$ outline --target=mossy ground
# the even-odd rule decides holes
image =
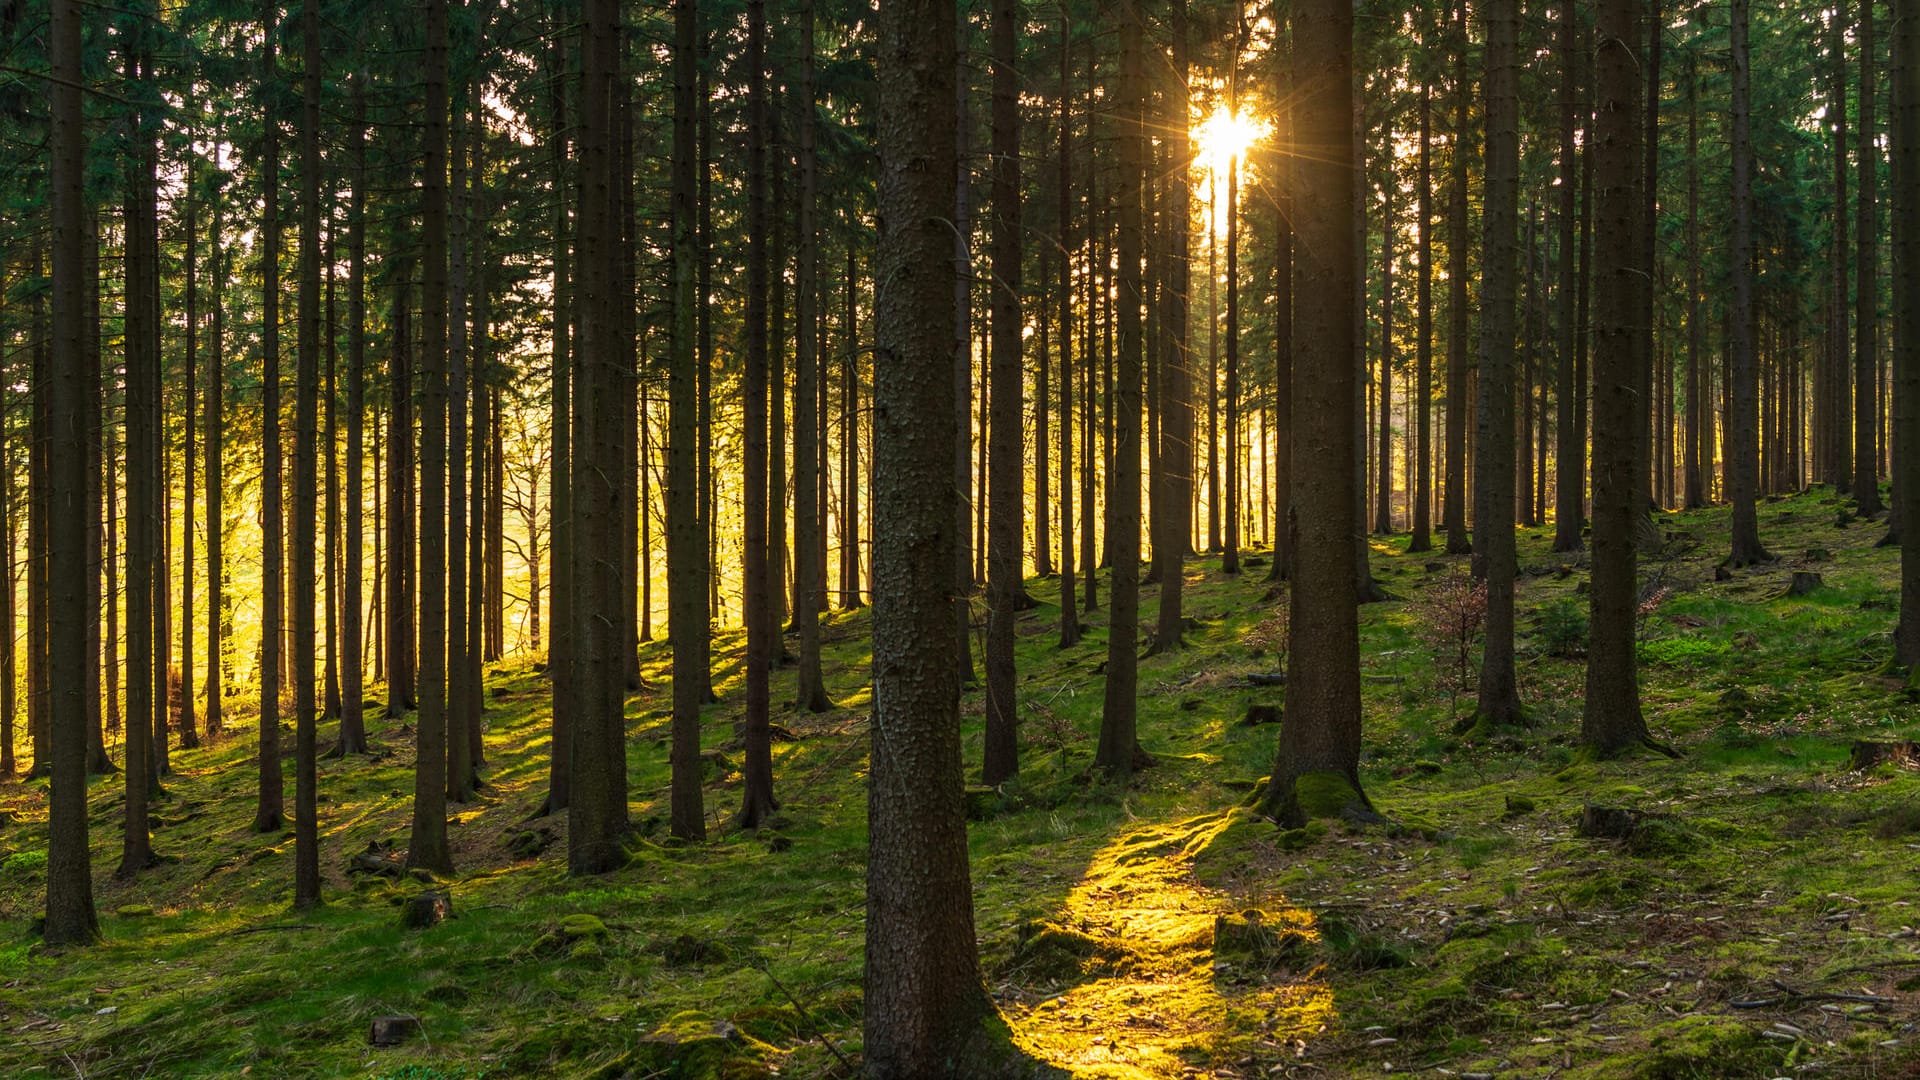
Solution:
[[[1106,642],[1102,607],[1080,647],[1056,649],[1054,582],[1035,581],[1020,640],[1023,769],[971,826],[977,919],[987,980],[1022,1047],[1086,1076],[1377,1076],[1438,1069],[1512,1077],[1910,1076],[1918,1069],[1919,947],[1920,774],[1847,771],[1849,739],[1920,736],[1920,713],[1902,680],[1887,678],[1898,554],[1874,547],[1881,524],[1835,525],[1840,500],[1819,491],[1761,506],[1763,537],[1782,561],[1716,583],[1726,512],[1662,516],[1666,550],[1643,560],[1643,575],[1667,593],[1642,623],[1643,698],[1653,734],[1685,755],[1592,762],[1575,751],[1583,680],[1575,610],[1585,565],[1547,552],[1548,530],[1521,534],[1520,685],[1532,728],[1455,735],[1456,702],[1420,632],[1422,594],[1462,559],[1404,552],[1404,537],[1375,541],[1374,568],[1396,600],[1362,610],[1367,728],[1361,780],[1388,827],[1333,821],[1283,833],[1241,805],[1271,767],[1275,728],[1240,724],[1250,704],[1278,704],[1282,691],[1245,685],[1274,662],[1241,642],[1266,613],[1264,566],[1229,580],[1212,558],[1188,564],[1189,648],[1141,663],[1141,740],[1157,760],[1124,794],[1088,782]],[[104,944],[48,952],[30,930],[44,890],[45,782],[0,785],[0,1076],[230,1076],[400,1078],[845,1075],[859,1053],[867,621],[859,612],[828,621],[829,714],[779,717],[799,738],[775,746],[780,819],[759,835],[726,831],[740,778],[720,764],[707,789],[714,840],[696,848],[662,842],[667,777],[665,645],[646,647],[647,689],[630,698],[628,756],[636,839],[628,868],[597,879],[564,876],[565,818],[529,821],[544,793],[547,687],[526,658],[489,671],[487,787],[476,804],[454,808],[454,919],[426,931],[402,931],[394,902],[424,885],[349,880],[346,860],[372,841],[406,842],[413,749],[406,721],[373,724],[379,756],[321,763],[324,909],[290,913],[291,833],[252,834],[251,716],[210,750],[177,753],[153,834],[168,863],[129,882],[116,881],[120,780],[95,781],[92,835]],[[1586,800],[1664,813],[1657,835],[1632,845],[1578,838],[1573,821]],[[738,641],[726,636],[706,746],[726,751],[739,713]],[[366,1045],[372,1017],[418,1015],[426,1038],[391,1050]],[[1819,570],[1827,587],[1805,598],[1779,599],[1794,568]],[[979,692],[966,701],[969,761],[979,761]],[[1216,951],[1213,932],[1224,916],[1235,945]]]

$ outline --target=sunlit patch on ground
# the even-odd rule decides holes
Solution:
[[[1030,931],[1030,940],[1044,933],[1087,953],[1079,980],[1058,995],[1008,1012],[1017,1042],[1034,1055],[1083,1077],[1124,1079],[1193,1076],[1195,1071],[1229,1067],[1251,1058],[1267,1062],[1292,1057],[1300,1041],[1326,1029],[1334,1018],[1333,996],[1310,957],[1265,959],[1216,956],[1216,919],[1237,914],[1227,895],[1198,885],[1192,873],[1193,859],[1234,820],[1230,814],[1213,814],[1135,830],[1099,851],[1046,928]],[[1316,938],[1311,914],[1275,900],[1264,912],[1264,924],[1276,935]]]

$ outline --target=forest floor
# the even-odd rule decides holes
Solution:
[[[1841,523],[1841,500],[1819,491],[1761,506],[1762,535],[1781,561],[1716,582],[1726,511],[1663,515],[1641,630],[1643,699],[1654,735],[1683,753],[1594,763],[1576,751],[1583,677],[1583,560],[1549,554],[1547,529],[1521,535],[1520,687],[1534,719],[1529,729],[1455,733],[1471,701],[1447,688],[1448,664],[1426,631],[1436,584],[1464,571],[1463,557],[1405,553],[1405,537],[1376,538],[1373,567],[1395,599],[1363,608],[1366,790],[1392,827],[1279,830],[1243,807],[1271,765],[1277,727],[1242,722],[1284,692],[1248,682],[1277,664],[1247,643],[1270,613],[1262,551],[1236,580],[1210,559],[1188,562],[1189,647],[1142,661],[1140,739],[1157,760],[1124,794],[1088,784],[1105,649],[1103,606],[1081,646],[1057,649],[1055,582],[1036,579],[1020,642],[1023,771],[971,826],[976,915],[988,983],[1023,1047],[1081,1077],[1893,1077],[1920,1076],[1920,773],[1895,765],[1852,771],[1851,740],[1920,737],[1920,710],[1902,681],[1886,678],[1898,567],[1879,523]],[[396,905],[428,884],[346,874],[349,858],[377,842],[406,843],[413,748],[405,722],[375,722],[376,756],[321,762],[324,909],[290,913],[292,833],[254,834],[251,717],[210,749],[177,753],[154,829],[165,866],[118,881],[120,779],[95,781],[92,836],[103,944],[50,952],[31,931],[44,891],[46,784],[0,783],[0,1076],[406,1078],[852,1076],[858,1060],[865,820],[866,615],[852,612],[827,623],[830,713],[778,717],[795,738],[775,745],[779,820],[757,835],[726,828],[738,799],[739,641],[717,641],[721,702],[707,713],[712,842],[692,848],[666,844],[666,646],[645,647],[646,690],[629,699],[632,862],[601,879],[564,876],[565,817],[530,820],[545,793],[546,682],[526,659],[489,669],[486,791],[454,812],[453,919],[422,932],[401,929]],[[1580,837],[1575,822],[1589,801],[1649,814],[1626,842]],[[372,1018],[417,1016],[423,1034],[396,1049],[368,1045]],[[966,698],[968,758],[979,761],[979,691]],[[1784,596],[1794,570],[1824,575],[1810,595]]]

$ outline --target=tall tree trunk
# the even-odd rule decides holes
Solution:
[[[748,221],[743,498],[743,617],[746,629],[745,680],[744,778],[739,825],[755,830],[780,806],[773,792],[769,723],[770,698],[769,671],[773,658],[773,620],[770,615],[768,468],[768,360],[769,222],[767,158],[772,136],[765,59],[765,0],[748,0],[748,108]]]
[[[1575,409],[1586,389],[1575,380],[1577,266],[1574,257],[1576,240],[1579,151],[1576,142],[1578,80],[1577,69],[1581,44],[1579,8],[1573,0],[1561,0],[1558,16],[1560,83],[1557,238],[1559,247],[1555,329],[1557,403],[1556,416],[1555,529],[1552,551],[1573,552],[1583,547],[1584,499],[1587,449],[1575,430]]]
[[[1140,541],[1140,393],[1143,340],[1141,323],[1142,185],[1151,143],[1147,127],[1143,15],[1138,0],[1122,0],[1118,14],[1121,49],[1117,112],[1121,125],[1117,195],[1118,317],[1118,360],[1109,403],[1113,439],[1107,474],[1108,526],[1107,550],[1112,563],[1107,665],[1101,727],[1093,766],[1124,790],[1143,755],[1136,737],[1137,649]]]
[[[49,674],[56,686],[79,688],[86,636],[81,596],[85,585],[84,516],[75,511],[85,486],[82,384],[81,371],[85,356],[84,216],[85,138],[82,101],[81,14],[74,0],[52,0],[48,47],[52,67],[49,163],[53,266],[51,355],[34,390],[49,421],[49,477],[52,499],[64,509],[49,522],[47,583],[54,600],[48,607]],[[99,934],[92,893],[87,817],[85,702],[70,689],[54,696],[47,714],[52,757],[50,790],[45,942],[54,945],[91,943]]]
[[[362,700],[364,663],[362,645],[364,510],[363,494],[366,324],[365,291],[366,195],[366,100],[365,77],[357,73],[352,79],[348,153],[352,179],[348,213],[348,324],[347,328],[345,522],[342,617],[340,638],[341,704],[338,748],[342,756],[368,750]]]
[[[1172,0],[1169,12],[1172,32],[1171,75],[1168,92],[1172,99],[1172,159],[1167,174],[1167,257],[1162,317],[1166,347],[1160,364],[1162,415],[1158,456],[1164,488],[1154,519],[1154,549],[1165,561],[1160,583],[1158,618],[1153,640],[1155,652],[1172,651],[1183,646],[1183,562],[1190,545],[1194,461],[1189,338],[1190,243],[1192,146],[1186,102],[1189,94],[1190,66],[1189,29],[1186,0]],[[1068,212],[1063,199],[1062,220]]]
[[[157,275],[157,222],[148,216],[155,176],[149,165],[150,120],[141,109],[132,117],[135,145],[126,160],[124,332],[126,376],[125,413],[128,469],[126,509],[128,694],[123,852],[115,877],[129,878],[156,863],[150,837],[149,802],[156,792],[154,736],[164,736],[165,683],[154,681],[157,540],[159,434],[155,429],[160,389],[157,313],[148,304],[152,275]],[[50,571],[58,546],[52,521],[46,529],[48,570],[43,594],[48,604],[47,658],[42,669],[48,673],[49,709],[57,707],[66,686],[52,677],[62,658],[52,636],[62,602],[59,581]],[[84,497],[84,482],[65,497],[56,473],[64,468],[55,449],[63,436],[49,427],[46,435],[45,494],[49,511],[65,498]],[[127,40],[125,70],[134,86],[146,77],[150,45],[144,28]],[[84,470],[84,452],[76,455]],[[75,596],[76,619],[81,601]],[[43,412],[51,424],[55,414]]]
[[[1727,438],[1728,470],[1733,507],[1729,564],[1740,568],[1771,559],[1760,541],[1755,503],[1758,457],[1756,441],[1756,381],[1753,340],[1751,203],[1750,180],[1752,161],[1750,121],[1748,26],[1749,0],[1730,0],[1732,15],[1729,29],[1732,95],[1730,149],[1732,157],[1731,193],[1732,225],[1728,255],[1731,286],[1729,361],[1730,409]]]
[[[864,606],[860,577],[860,496],[858,447],[860,435],[858,330],[856,303],[855,246],[850,237],[845,249],[841,387],[841,423],[840,472],[841,486],[839,590],[842,610],[852,610]],[[964,525],[964,506],[960,511],[962,529]]]
[[[975,590],[976,576],[970,565],[976,546],[969,539],[974,471],[971,461],[973,423],[970,404],[973,400],[971,290],[974,275],[972,251],[971,164],[969,154],[971,73],[969,66],[971,35],[970,19],[964,15],[956,25],[954,104],[956,140],[953,257],[956,266],[952,297],[955,314],[953,345],[953,403],[956,431],[952,464],[956,522],[951,600],[955,622],[954,655],[962,687],[973,685],[975,675],[971,644],[971,597]],[[980,394],[983,407],[987,396]]]
[[[261,660],[258,728],[259,788],[254,828],[258,832],[278,831],[284,819],[284,790],[279,737],[281,627],[282,549],[283,536],[280,416],[279,290],[280,227],[279,220],[279,119],[274,109],[279,11],[277,0],[267,0],[263,21],[267,44],[264,51],[263,108],[266,114],[263,159],[264,214],[262,224],[262,471],[260,483],[263,527]],[[131,708],[133,679],[140,677],[129,670],[129,730],[140,721]],[[129,633],[144,617],[136,614],[129,599]],[[129,442],[129,475],[136,459],[130,431]],[[130,546],[129,567],[136,559]],[[130,657],[136,655],[129,640]]]
[[[1361,725],[1358,625],[1353,510],[1360,479],[1353,449],[1359,372],[1354,363],[1354,316],[1361,273],[1353,226],[1357,169],[1350,159],[1355,117],[1352,105],[1353,9],[1348,0],[1300,0],[1291,11],[1296,94],[1292,106],[1292,144],[1298,147],[1335,148],[1331,153],[1296,153],[1291,172],[1300,277],[1315,284],[1296,304],[1293,396],[1294,556],[1287,705],[1273,772],[1262,797],[1262,811],[1289,824],[1342,812],[1371,813],[1358,778]]]
[[[993,1007],[979,979],[962,797],[957,665],[952,662],[956,624],[950,592],[956,559],[953,446],[961,440],[955,418],[954,243],[950,215],[955,204],[955,5],[912,5],[889,0],[879,6],[877,118],[879,251],[876,268],[874,505],[877,535],[915,540],[874,547],[874,707],[865,979],[865,1069],[876,1079],[961,1076],[1011,1052],[991,1035]]]
[[[1859,0],[1860,11],[1856,34],[1859,54],[1858,117],[1856,154],[1859,179],[1855,211],[1855,299],[1854,398],[1855,431],[1853,493],[1860,516],[1873,517],[1883,509],[1878,482],[1880,416],[1878,342],[1878,256],[1880,231],[1877,210],[1877,186],[1880,157],[1875,109],[1877,60],[1873,0]]]
[[[700,710],[704,696],[704,652],[697,639],[705,628],[706,587],[702,529],[697,506],[697,385],[699,379],[696,316],[697,263],[695,157],[697,0],[676,0],[673,61],[674,93],[672,205],[673,309],[669,403],[667,510],[669,636],[672,653],[672,689],[670,830],[679,839],[698,842],[705,837],[700,743]]]
[[[993,0],[991,34],[992,65],[991,122],[991,324],[989,448],[989,605],[985,644],[986,694],[982,783],[995,787],[1018,774],[1018,718],[1016,709],[1015,626],[1025,593],[1022,571],[1022,535],[1025,522],[1023,396],[1022,234],[1021,230],[1019,74],[1015,66],[1021,14],[1017,0]]]
[[[1894,482],[1895,516],[1904,522],[1920,521],[1920,339],[1914,319],[1920,318],[1920,182],[1920,83],[1920,0],[1893,0],[1891,144],[1893,153],[1892,213],[1894,365]],[[1920,550],[1920,530],[1909,526],[1902,535],[1900,616],[1895,634],[1896,662],[1911,674],[1920,668]]]
[[[1390,535],[1394,530],[1392,507],[1393,472],[1391,446],[1392,424],[1393,295],[1396,222],[1394,200],[1397,179],[1390,171],[1383,187],[1381,279],[1382,283],[1380,356],[1376,384],[1377,451],[1375,458],[1377,480],[1374,491],[1373,532]],[[1390,122],[1383,136],[1384,143],[1391,149],[1394,137]],[[1390,165],[1393,159],[1390,149],[1387,155]]]
[[[1470,248],[1467,189],[1471,94],[1465,0],[1457,0],[1451,38],[1454,51],[1453,125],[1451,134],[1448,221],[1449,265],[1448,269],[1449,305],[1444,517],[1447,534],[1446,549],[1449,554],[1465,554],[1472,550],[1467,524],[1468,493],[1467,438],[1469,423],[1469,315],[1467,285]]]
[[[301,910],[320,904],[317,815],[315,626],[314,611],[315,548],[313,526],[317,516],[317,400],[319,392],[321,229],[319,132],[320,120],[320,54],[318,0],[304,0],[302,8],[303,74],[301,148],[299,325],[295,394],[295,485],[292,545],[296,759],[294,907]]]
[[[1268,581],[1277,582],[1292,578],[1295,550],[1295,536],[1292,520],[1293,465],[1294,329],[1295,290],[1294,255],[1294,155],[1281,150],[1274,155],[1274,174],[1270,184],[1275,193],[1275,295],[1273,312],[1274,342],[1274,411],[1276,432],[1270,449],[1276,464],[1273,488],[1274,508],[1274,553]],[[1277,122],[1284,138],[1291,138],[1294,128],[1291,103],[1293,82],[1291,45],[1287,45],[1276,79]]]
[[[426,126],[422,191],[423,236],[420,453],[419,612],[417,751],[408,866],[450,875],[453,868],[446,821],[448,720],[447,705],[448,675],[447,566],[441,554],[447,551],[447,452],[449,264],[447,187],[449,105],[447,0],[426,0]]]
[[[573,720],[573,585],[572,494],[573,355],[572,342],[574,280],[571,264],[569,194],[573,188],[568,166],[568,73],[566,36],[561,27],[566,16],[556,4],[549,12],[553,24],[547,74],[554,121],[549,147],[550,182],[553,190],[552,265],[554,312],[550,359],[550,407],[549,548],[550,566],[548,670],[551,688],[550,753],[547,797],[542,808],[551,815],[567,808],[570,801],[569,769],[572,758]],[[704,616],[697,632],[698,667],[703,673],[707,664]],[[703,701],[706,693],[706,675],[698,676]]]
[[[423,552],[445,552],[437,557],[445,576],[445,706],[446,800],[451,803],[471,803],[475,793],[470,734],[466,720],[478,688],[469,681],[467,616],[470,600],[467,588],[468,564],[467,406],[469,395],[468,299],[469,289],[469,201],[468,166],[474,117],[469,114],[466,76],[455,77],[450,73],[450,175],[447,181],[448,291],[447,408],[445,422],[446,531],[444,547],[423,548]]]
[[[1058,472],[1061,503],[1060,518],[1060,647],[1070,647],[1079,643],[1081,630],[1076,601],[1074,438],[1075,434],[1074,297],[1072,269],[1076,247],[1072,218],[1074,199],[1072,164],[1072,130],[1073,114],[1071,92],[1072,20],[1070,8],[1061,6],[1059,96],[1060,119],[1057,193],[1059,201],[1058,241],[1062,254],[1058,331],[1060,342],[1060,443]]]
[[[796,277],[796,375],[793,403],[795,466],[794,506],[795,598],[793,618],[799,645],[795,700],[798,707],[817,714],[831,707],[822,675],[819,615],[824,597],[824,568],[817,555],[824,532],[822,489],[813,479],[824,471],[819,428],[822,363],[820,346],[820,256],[818,242],[818,159],[815,141],[815,37],[813,0],[802,0],[798,18],[801,60],[797,99],[797,134],[799,166],[797,270]],[[699,763],[693,762],[694,776],[698,776]]]
[[[1517,44],[1519,15],[1517,0],[1491,0],[1483,10],[1487,34],[1485,79],[1486,167],[1479,359],[1478,454],[1475,482],[1475,562],[1487,590],[1483,653],[1478,695],[1478,714],[1482,722],[1498,726],[1523,722],[1514,669],[1515,496],[1514,395],[1518,157]]]
[[[1414,413],[1414,468],[1409,479],[1412,489],[1409,553],[1430,551],[1432,467],[1431,456],[1432,380],[1432,248],[1431,83],[1423,81],[1420,97],[1416,191],[1417,204],[1416,333],[1415,384],[1410,406]]]
[[[1712,416],[1704,400],[1711,381],[1702,368],[1705,363],[1700,247],[1699,186],[1699,89],[1696,54],[1690,50],[1687,55],[1687,85],[1688,89],[1686,261],[1687,287],[1687,397],[1684,448],[1684,508],[1697,509],[1707,506],[1708,494],[1705,476],[1710,463],[1703,451],[1703,429]]]
[[[1618,753],[1644,742],[1648,736],[1638,699],[1634,624],[1637,596],[1635,531],[1641,512],[1642,481],[1636,467],[1634,416],[1645,408],[1634,389],[1639,293],[1637,161],[1643,132],[1636,119],[1642,90],[1636,46],[1643,22],[1643,0],[1606,0],[1598,7],[1598,48],[1595,55],[1594,216],[1601,242],[1594,250],[1594,424],[1591,625],[1582,742],[1602,754]]]

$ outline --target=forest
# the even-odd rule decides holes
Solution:
[[[0,1076],[273,1077],[371,1080],[1184,1077],[1726,1078],[1920,1076],[1920,553],[1920,340],[1920,0],[211,0],[0,0]]]

